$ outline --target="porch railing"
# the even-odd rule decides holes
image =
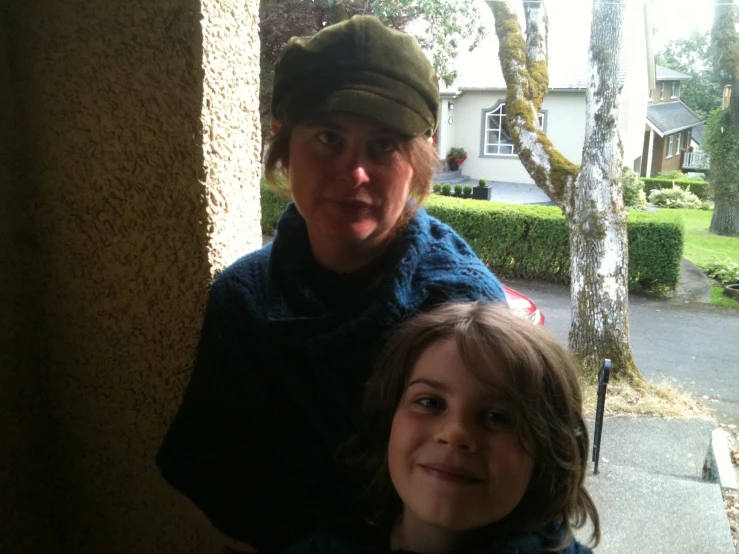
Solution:
[[[683,169],[709,169],[710,163],[710,158],[707,152],[705,152],[695,147],[692,152],[688,151],[685,154],[683,165]]]

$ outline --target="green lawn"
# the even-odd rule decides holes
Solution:
[[[708,232],[713,211],[686,209],[677,209],[673,210],[659,210],[676,213],[683,219],[685,227],[685,241],[683,257],[697,265],[703,264],[717,258],[722,260],[727,258],[735,262],[739,262],[739,237],[727,237],[715,235]]]

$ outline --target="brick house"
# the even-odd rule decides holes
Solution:
[[[641,176],[649,177],[662,171],[681,170],[701,170],[700,165],[686,165],[686,153],[692,154],[694,150],[691,146],[691,137],[692,129],[703,125],[703,121],[685,104],[680,99],[680,89],[683,82],[692,78],[689,75],[656,65],[656,89],[649,90],[641,169]],[[688,156],[690,162],[695,163],[696,156]]]

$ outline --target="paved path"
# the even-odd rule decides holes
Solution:
[[[601,515],[602,543],[595,551],[599,554],[735,554],[719,484],[700,480],[713,425],[711,421],[693,418],[666,420],[659,418],[631,417],[614,417],[605,419],[603,427],[599,473],[594,475],[591,468],[585,482]],[[575,533],[581,541],[587,540],[591,531],[586,528]],[[588,422],[590,431],[592,437],[592,422]]]
[[[739,313],[734,310],[723,310],[707,305],[691,303],[677,305],[673,303],[631,295],[630,304],[631,342],[636,363],[645,378],[658,382],[666,378],[700,398],[708,396],[704,401],[716,411],[716,417],[720,422],[739,425]],[[527,281],[505,280],[509,285],[530,297],[546,316],[546,326],[563,342],[567,341],[570,322],[570,294],[568,286]]]

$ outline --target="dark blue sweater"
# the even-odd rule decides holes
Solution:
[[[310,250],[305,223],[293,205],[289,205],[278,224],[276,241],[230,265],[213,283],[205,313],[194,369],[182,404],[156,458],[164,478],[197,505],[223,534],[256,546],[260,552],[274,552],[306,535],[327,517],[353,506],[359,491],[333,461],[337,448],[357,432],[362,385],[368,376],[373,359],[389,330],[412,314],[449,299],[503,301],[502,286],[453,230],[421,211],[403,228],[382,260],[381,282],[369,290],[352,279],[322,269],[315,261]]]

